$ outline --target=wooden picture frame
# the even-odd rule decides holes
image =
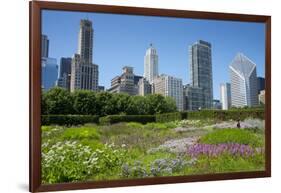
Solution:
[[[189,182],[236,179],[251,178],[271,177],[271,17],[263,15],[251,15],[241,14],[223,13],[207,12],[179,10],[161,9],[134,7],[85,4],[39,1],[29,1],[30,17],[30,67],[30,108],[29,112],[30,116],[30,144],[29,148],[30,156],[30,174],[29,179],[30,183],[29,188],[30,192],[45,191],[54,191],[97,188],[131,186]],[[88,182],[66,183],[47,185],[41,183],[41,133],[40,129],[41,123],[41,108],[40,106],[41,94],[41,13],[42,9],[47,10],[72,11],[123,14],[151,16],[160,16],[182,18],[204,19],[211,20],[239,21],[264,23],[266,27],[265,48],[265,77],[266,75],[265,88],[266,92],[265,117],[265,171],[227,173],[194,175],[190,176],[162,177],[124,180],[119,180]]]

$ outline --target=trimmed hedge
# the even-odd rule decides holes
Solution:
[[[99,120],[100,124],[106,125],[108,124],[112,124],[122,122],[138,122],[144,124],[148,123],[149,122],[155,122],[155,116],[153,115],[107,115],[109,116],[101,117]]]
[[[250,117],[253,118],[265,119],[264,118],[264,110],[262,109],[256,109],[252,110],[251,109],[247,110],[204,110],[193,112],[188,112],[188,119],[210,119],[223,120],[221,121],[233,119],[234,120],[239,120],[237,119],[243,120]]]
[[[54,124],[59,125],[78,125],[88,123],[99,123],[99,117],[94,115],[42,115],[41,118],[41,124],[44,125],[50,125]]]
[[[177,120],[188,119],[208,119],[223,120],[221,121],[233,119],[234,120],[239,120],[237,119],[243,120],[250,117],[255,118],[264,119],[265,114],[263,109],[248,109],[238,110],[234,109],[236,110],[206,110],[187,112],[178,112],[161,114],[157,114],[156,117],[156,121],[159,122],[168,122]]]
[[[168,122],[178,120],[187,119],[187,117],[188,113],[186,112],[176,112],[172,113],[158,114],[156,114],[156,122]]]

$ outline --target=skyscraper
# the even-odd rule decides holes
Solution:
[[[195,111],[202,109],[202,108],[204,105],[204,96],[203,89],[199,87],[194,87],[190,85],[185,85],[183,88],[184,107],[184,110]]]
[[[71,65],[72,59],[70,58],[66,58],[62,57],[60,61],[59,74],[58,83],[57,81],[57,86],[64,88],[70,91],[70,86],[71,70]]]
[[[43,90],[48,90],[55,86],[58,76],[58,69],[57,62],[55,58],[48,58],[42,57],[41,60],[42,69],[41,70],[42,75],[41,86]]]
[[[253,106],[258,105],[257,79],[256,66],[257,65],[253,62],[243,54],[242,53],[238,53],[233,60],[229,67],[230,71],[231,87],[231,102],[232,106],[239,107],[248,106],[252,107]]]
[[[203,104],[202,108],[212,108],[213,98],[213,88],[212,67],[211,45],[211,44],[205,41],[199,40],[189,47],[189,60],[190,70],[191,86],[194,87],[198,88],[202,88],[204,97],[203,98]]]
[[[162,74],[162,75],[159,76],[154,78],[154,84],[153,82],[154,88],[154,93],[164,95],[162,96],[167,96],[171,97],[175,100],[177,108],[179,111],[183,111],[183,90],[182,79],[181,79],[167,75]]]
[[[49,54],[49,40],[47,36],[48,35],[41,35],[41,57],[47,58]]]
[[[70,89],[72,92],[78,89],[98,91],[99,90],[98,85],[98,65],[92,63],[93,59],[92,60],[93,54],[93,33],[94,31],[92,27],[92,22],[89,20],[81,20],[80,22],[80,26],[78,42],[78,53],[74,55],[72,59],[71,74],[71,80]]]
[[[150,43],[150,47],[146,50],[146,53],[144,57],[144,78],[146,78],[150,84],[152,84],[155,77],[158,76],[158,57],[156,49]]]
[[[261,77],[257,77],[257,85],[258,93],[259,93],[263,90],[265,90],[265,78]]]
[[[222,104],[222,109],[224,110],[228,110],[231,106],[231,87],[230,83],[221,83],[220,86],[220,100]]]
[[[47,36],[48,35],[41,35],[41,77],[42,75],[41,82],[41,88],[44,90],[48,90],[56,85],[56,83],[58,76],[58,71],[57,60],[54,58],[49,58],[49,40]]]
[[[82,60],[83,58],[83,62],[87,64],[91,64],[92,63],[93,51],[93,36],[94,31],[92,27],[92,22],[89,20],[84,19],[80,21],[80,27],[78,39],[78,54],[80,54],[81,58]]]

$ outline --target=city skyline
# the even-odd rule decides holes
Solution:
[[[213,90],[214,98],[219,99],[219,85],[223,82],[229,82],[229,78],[228,67],[237,52],[242,51],[257,64],[257,68],[258,76],[264,77],[264,25],[255,23],[212,21],[189,19],[161,18],[157,17],[133,16],[89,13],[87,17],[93,22],[93,27],[95,31],[95,39],[93,56],[95,59],[95,63],[99,64],[100,77],[99,79],[100,85],[105,86],[108,90],[112,78],[117,75],[124,66],[132,66],[136,75],[144,75],[143,62],[143,57],[151,42],[157,50],[159,58],[159,74],[168,74],[182,79],[184,84],[190,83],[188,55],[188,47],[199,39],[206,40],[212,44],[213,72]],[[72,57],[77,51],[77,37],[80,19],[85,18],[86,13],[81,13],[50,11],[43,11],[42,33],[47,35],[50,40],[50,55],[59,61],[61,57]],[[226,37],[230,37],[232,44],[227,44],[230,49],[225,49],[221,42],[223,38],[218,36],[224,31]],[[140,27],[146,26],[150,27],[151,25],[155,28],[140,31],[145,35],[139,37],[137,31]],[[203,32],[200,26],[206,26],[210,29],[209,38]],[[217,25],[224,26],[223,30],[218,30],[213,27]],[[187,41],[181,41],[180,37],[175,39],[177,33]],[[235,42],[240,45],[240,49],[234,46],[230,46]],[[243,37],[232,35],[237,34],[239,30]],[[61,22],[52,22],[54,17]],[[239,29],[231,33],[229,31],[239,27]],[[137,29],[132,28],[135,25],[140,25]],[[110,28],[115,28],[114,32],[110,31]],[[119,40],[114,39],[118,34]],[[122,22],[127,24],[119,26]],[[191,24],[195,29],[189,28]],[[113,17],[116,20],[110,22]],[[156,31],[152,30],[161,27]],[[160,30],[164,28],[168,31]],[[107,25],[100,22],[104,21]],[[124,45],[119,42],[123,41]],[[128,33],[132,34],[128,37]],[[229,39],[225,42],[229,43]],[[219,37],[214,38],[214,35]],[[240,43],[244,41],[244,44]]]

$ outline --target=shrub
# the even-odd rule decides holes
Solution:
[[[41,124],[44,125],[50,125],[54,124],[59,125],[78,125],[88,123],[98,123],[99,121],[99,117],[94,115],[42,115],[41,118]]]
[[[174,112],[172,113],[156,114],[156,122],[169,122],[179,120],[186,119],[188,115],[188,113],[186,112]]]
[[[240,144],[249,145],[253,147],[260,147],[263,145],[263,141],[262,137],[252,132],[246,130],[238,129],[224,129],[220,130],[217,130],[202,137],[201,136],[200,143],[208,144],[212,144],[231,143],[236,143]]]
[[[110,173],[113,169],[121,167],[126,157],[126,150],[120,148],[116,148],[113,144],[109,145],[105,144],[103,147],[94,150],[88,146],[82,145],[74,141],[67,141],[65,142],[57,142],[56,144],[52,145],[45,143],[42,144],[42,179],[43,183],[53,183],[72,182],[83,181],[95,176],[106,174],[106,171]]]
[[[106,125],[108,124],[112,124],[122,122],[136,122],[144,124],[150,122],[155,122],[155,116],[153,115],[107,115],[109,116],[101,117],[99,120],[100,124]]]
[[[188,112],[187,116],[189,120],[190,119],[211,119],[224,120],[228,120],[232,119],[235,120],[239,120],[237,119],[243,120],[250,117],[254,118],[263,119],[264,119],[264,110],[262,109],[233,109],[231,110],[204,110],[192,112]]]

